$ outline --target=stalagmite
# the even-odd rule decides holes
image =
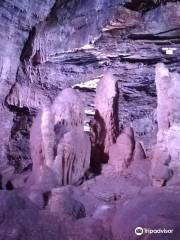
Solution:
[[[111,146],[109,156],[110,156],[109,160],[109,164],[111,164],[115,170],[117,172],[121,172],[129,166],[131,161],[132,161],[134,148],[135,148],[135,144],[134,133],[133,128],[129,127],[128,127],[124,129],[117,139],[117,140],[115,144]]]
[[[177,73],[170,73],[163,63],[161,63],[156,65],[156,80],[155,78],[157,93],[157,103],[158,101],[157,110],[158,131],[157,138],[157,142],[153,159],[152,164],[152,174],[153,182],[156,186],[158,181],[161,185],[165,184],[169,180],[172,175],[172,172],[178,174],[180,167],[180,112],[179,108],[180,104],[180,91],[179,93],[180,85],[180,75]]]
[[[88,170],[90,162],[90,147],[91,149],[89,138],[84,132],[79,129],[75,129],[73,130],[68,132],[64,134],[64,135],[59,142],[57,149],[57,154],[55,158],[53,168],[59,178],[59,181],[61,185],[73,184],[76,184],[84,174],[86,170]]]
[[[55,100],[52,106],[52,112],[55,117],[55,124],[60,124],[61,126],[65,126],[67,129],[75,127],[80,127],[81,129],[83,124],[84,118],[84,113],[83,109],[84,107],[81,101],[80,97],[74,89],[68,88],[66,89],[64,89]]]
[[[83,107],[79,97],[75,90],[71,89],[64,89],[55,100],[51,107],[43,107],[41,115],[40,113],[35,120],[31,130],[31,151],[33,162],[33,170],[38,173],[41,169],[45,167],[49,169],[49,171],[53,172],[60,185],[73,184],[77,183],[83,176],[88,169],[90,164],[90,151],[91,149],[89,137],[83,130]]]
[[[119,132],[118,109],[118,88],[117,83],[114,78],[112,74],[108,73],[99,81],[97,86],[95,100],[95,115],[94,119],[90,122],[91,132],[91,142],[92,146],[91,157],[91,166],[93,170],[98,173],[100,172],[101,166],[102,163],[107,161],[109,157],[109,149],[111,145],[115,143],[117,137]]]
[[[143,147],[141,143],[140,142],[136,142],[133,156],[133,161],[135,161],[142,160],[146,158],[146,155]]]
[[[96,93],[95,102],[96,114],[95,118],[99,121],[99,117],[104,123],[105,133],[103,137],[104,137],[104,153],[108,154],[109,152],[109,148],[116,140],[119,131],[118,114],[118,90],[117,83],[114,78],[112,74],[108,73],[99,81],[99,82],[97,86]]]
[[[52,113],[50,108],[46,107],[45,107],[42,112],[41,119],[41,126],[42,140],[42,144],[43,156],[45,159],[45,163],[49,168],[53,164],[54,152],[54,148],[53,150],[55,137],[54,130],[54,121]]]
[[[149,167],[149,161],[145,160],[146,156],[145,151],[141,142],[135,142],[135,140],[134,131],[132,127],[125,127],[117,139],[116,143],[111,146],[109,152],[109,159],[108,164],[104,164],[102,169],[102,173],[104,176],[108,176],[119,175],[119,176],[126,175],[132,175],[141,181],[148,181],[149,175],[148,177]]]

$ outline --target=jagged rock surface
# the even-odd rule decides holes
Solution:
[[[114,176],[119,176],[117,177],[121,178],[124,176],[134,179],[134,181],[138,181],[144,184],[149,185],[150,185],[150,177],[149,173],[150,169],[150,161],[147,157],[141,143],[139,142],[135,142],[134,132],[132,127],[126,127],[122,132],[117,139],[116,143],[111,146],[110,151],[110,157],[108,163],[103,165],[101,174],[106,178],[110,178],[109,177],[113,179]]]
[[[66,239],[77,240],[107,240],[134,239],[134,233],[135,223],[142,224],[146,223],[154,228],[162,222],[175,228],[173,239],[179,240],[179,189],[173,185],[180,185],[177,165],[177,157],[169,158],[176,153],[173,148],[179,141],[177,129],[169,132],[169,140],[168,152],[157,148],[154,174],[159,185],[164,185],[164,181],[171,186],[160,189],[151,188],[149,173],[150,167],[151,151],[156,143],[157,125],[157,118],[156,109],[157,105],[154,68],[157,62],[163,62],[173,72],[179,73],[180,39],[179,30],[180,26],[179,15],[180,3],[157,0],[142,1],[132,0],[72,0],[64,1],[60,0],[30,1],[2,0],[0,4],[0,24],[1,28],[0,49],[0,137],[1,141],[0,150],[0,161],[6,165],[7,160],[19,173],[14,173],[13,167],[1,166],[0,187],[11,191],[0,191],[0,237],[9,240],[15,239],[52,240]],[[86,119],[86,124],[93,119],[95,110],[94,102],[97,83],[108,70],[117,80],[118,88],[121,92],[118,111],[119,121],[124,128],[132,124],[136,141],[143,141],[144,149],[138,144],[130,143],[130,149],[125,151],[127,168],[123,175],[118,172],[109,164],[103,165],[101,174],[79,185],[83,180],[78,181],[78,186],[73,186],[58,187],[63,183],[75,183],[85,170],[73,169],[67,173],[69,163],[81,161],[89,162],[90,144],[87,134],[83,132],[83,121],[78,114],[83,110],[79,106],[74,113],[70,111],[81,97],[85,105]],[[60,98],[56,98],[60,91],[70,87],[80,90],[80,95],[78,99],[71,96],[72,102],[67,101],[71,90],[63,91]],[[33,159],[33,167],[30,156],[29,141],[32,122],[34,130]],[[173,98],[168,96],[175,109],[170,111],[176,113],[177,107],[175,103],[178,98],[178,90],[174,96],[174,85],[172,89]],[[95,126],[97,139],[101,139],[101,125],[95,120],[91,127]],[[171,115],[170,122],[173,126],[180,117],[176,115]],[[141,195],[143,189],[148,186],[151,192]],[[60,159],[64,158],[67,166],[62,168]],[[43,106],[43,112],[34,118]],[[66,189],[70,187],[71,191],[66,196]],[[60,101],[62,107],[56,111]],[[176,79],[179,75],[169,74]],[[171,166],[173,170],[174,176],[169,180],[172,175]],[[145,159],[144,148],[147,154]],[[113,160],[115,167],[117,162]],[[160,163],[158,169],[156,163]],[[164,3],[159,7],[160,2]],[[64,173],[59,171],[63,169]]]
[[[10,82],[8,90],[12,85],[11,91],[3,92],[8,106],[15,106],[18,108],[13,108],[14,119],[16,119],[16,113],[22,106],[29,108],[34,107],[39,108],[42,102],[47,103],[51,102],[58,94],[61,89],[79,84],[94,79],[98,79],[108,69],[113,73],[118,81],[118,86],[122,91],[119,107],[119,115],[120,123],[127,127],[132,120],[135,131],[135,134],[139,140],[143,141],[146,149],[150,149],[155,142],[157,127],[154,111],[156,107],[156,93],[154,81],[154,64],[160,61],[168,64],[170,69],[179,72],[179,37],[178,33],[179,25],[178,16],[179,3],[169,3],[150,10],[141,15],[141,13],[133,10],[139,10],[141,4],[135,4],[128,1],[123,1],[117,0],[111,1],[105,0],[100,3],[94,0],[93,5],[88,0],[78,3],[72,0],[73,4],[64,3],[57,1],[47,19],[39,24],[35,25],[31,32],[28,40],[21,55],[21,61],[15,79],[15,74],[13,74],[15,83],[14,86]],[[95,93],[94,88],[88,87],[79,87],[86,106],[86,110],[93,110]],[[6,128],[2,127],[7,133],[8,137],[13,124],[12,121],[13,116],[10,111],[2,110],[7,113],[7,117],[2,113],[2,122],[6,122]],[[18,157],[22,159],[22,153],[10,155],[10,160],[18,161]],[[165,48],[172,47],[175,49],[172,55],[166,54]],[[14,149],[15,142],[11,140],[7,149]],[[28,135],[25,137],[20,137],[19,141],[24,142],[25,138],[28,145]],[[2,145],[4,156],[6,158],[6,149]],[[24,157],[29,163],[27,147],[27,152]],[[157,6],[159,3],[153,4],[148,3],[152,6]],[[27,115],[32,118],[31,112]],[[29,165],[24,162],[24,166]],[[120,4],[125,4],[124,7]]]
[[[0,6],[1,11],[0,14],[1,41],[0,42],[0,77],[1,81],[0,86],[0,109],[1,113],[0,118],[0,125],[1,129],[0,138],[2,139],[2,143],[0,147],[0,157],[1,163],[7,162],[6,149],[7,143],[13,123],[13,116],[12,112],[8,111],[5,105],[5,99],[11,89],[16,81],[16,76],[18,67],[20,63],[20,57],[31,30],[33,26],[42,21],[46,18],[54,4],[54,0],[47,0],[44,2],[36,0],[33,5],[30,1],[24,0],[20,2],[16,1],[12,1],[4,0],[6,1],[1,1]]]

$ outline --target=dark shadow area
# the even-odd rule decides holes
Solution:
[[[14,188],[14,187],[11,181],[8,181],[6,184],[6,189],[9,190],[13,190]]]
[[[101,164],[103,163],[107,163],[109,158],[109,156],[108,155],[104,153],[104,143],[106,135],[106,130],[104,121],[97,110],[96,109],[94,120],[93,118],[90,122],[91,133],[90,136],[92,149],[91,147],[91,158],[90,167],[91,171],[97,175],[101,173]]]
[[[178,0],[171,0],[173,1],[167,0],[134,0],[130,1],[130,3],[125,4],[125,8],[126,7],[134,11],[141,11],[142,13],[146,13],[145,12],[155,8],[162,4],[165,4],[169,2],[178,2]]]
[[[44,205],[44,209],[48,204],[49,200],[51,196],[51,191],[47,191],[49,192],[44,192],[43,195]]]

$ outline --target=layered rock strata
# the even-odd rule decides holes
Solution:
[[[9,134],[15,126],[17,113],[24,108],[31,110],[32,107],[38,109],[42,102],[49,104],[58,94],[62,89],[99,78],[108,68],[118,80],[118,87],[122,92],[118,110],[120,123],[127,127],[132,120],[138,140],[143,141],[146,149],[150,149],[155,142],[157,127],[153,111],[156,107],[156,91],[154,81],[154,65],[158,62],[164,62],[174,71],[179,71],[179,3],[169,3],[159,6],[160,2],[156,3],[154,8],[142,14],[138,6],[151,5],[149,1],[142,4],[128,1],[112,0],[94,1],[92,5],[88,0],[82,2],[72,1],[67,2],[57,1],[53,8],[49,9],[50,13],[44,12],[49,17],[36,18],[36,12],[33,16],[33,22],[29,28],[30,18],[25,17],[27,9],[33,8],[31,13],[35,12],[33,3],[30,8],[26,2],[22,0],[22,7],[14,1],[2,3],[3,12],[7,9],[6,13],[1,16],[3,23],[11,29],[15,29],[13,34],[6,38],[10,31],[5,31],[3,26],[1,55],[13,55],[13,64],[11,73],[3,75],[2,82],[2,113],[0,117],[2,128],[1,134],[3,139],[2,150],[2,159],[8,158],[10,163],[24,161],[23,167],[30,163],[28,144],[29,139],[28,135],[19,138],[19,142],[26,143],[27,154],[21,151],[15,155],[14,151],[9,154],[8,149],[16,149],[16,140]],[[93,103],[96,91],[88,86],[86,89],[78,87],[85,99],[86,109],[95,110]],[[46,9],[53,5],[52,1],[48,1],[42,5]],[[19,15],[20,21],[7,21],[8,12],[11,19],[16,20]],[[12,48],[8,47],[6,52],[3,46],[7,41]],[[8,62],[3,57],[2,62],[8,67]],[[22,13],[18,15],[18,11],[13,11],[13,6],[17,9]],[[25,43],[28,33],[30,38]],[[15,169],[20,170],[17,163]],[[24,31],[20,30],[25,29],[24,24],[28,28]],[[23,41],[20,37],[23,31]],[[4,105],[4,98],[8,109]],[[18,49],[18,54],[14,49]]]

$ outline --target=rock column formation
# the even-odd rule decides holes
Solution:
[[[64,89],[61,93],[55,100],[51,107],[44,107],[41,114],[36,119],[31,130],[31,149],[33,164],[33,171],[39,174],[40,169],[47,168],[55,174],[58,184],[62,185],[73,184],[77,183],[84,174],[89,167],[90,161],[90,142],[89,138],[87,134],[83,132],[83,107],[79,98],[78,94],[72,89]]]
[[[180,166],[180,112],[179,108],[180,100],[180,91],[179,93],[180,85],[180,75],[176,73],[170,73],[168,69],[164,66],[166,65],[160,63],[156,65],[156,83],[158,103],[157,110],[158,131],[157,138],[157,143],[152,164],[152,174],[153,180],[155,184],[161,185],[165,184],[167,180],[171,177],[173,171],[175,175],[179,172]]]
[[[141,178],[146,179],[145,173],[146,175],[149,170],[149,167],[147,171],[147,169],[148,161],[147,161],[145,152],[142,143],[138,142],[135,141],[134,131],[132,127],[126,127],[118,137],[116,143],[111,146],[109,152],[109,159],[108,164],[103,165],[102,174],[107,176],[116,175],[122,176],[123,175],[127,175],[129,174],[134,176],[138,178]]]
[[[94,120],[90,122],[91,127],[91,131],[92,153],[92,165],[97,169],[100,164],[105,161],[109,158],[109,149],[112,144],[115,143],[119,131],[118,112],[118,90],[117,83],[111,73],[107,73],[99,82],[96,89],[95,104],[95,110],[96,108]]]
[[[143,144],[139,142],[136,142],[133,156],[133,161],[143,160],[146,159],[146,155],[145,151],[143,147]]]
[[[117,139],[117,140],[116,144],[112,145],[110,149],[110,157],[109,162],[113,167],[116,172],[121,172],[129,166],[131,161],[132,161],[134,149],[135,149],[135,144],[134,133],[133,128],[129,127],[128,127],[124,129]]]
[[[100,81],[97,87],[96,91],[95,104],[96,112],[96,116],[94,117],[101,118],[104,124],[105,131],[104,140],[104,153],[108,154],[109,152],[109,148],[116,140],[118,133],[119,129],[118,120],[118,90],[117,83],[111,73],[107,73]]]

